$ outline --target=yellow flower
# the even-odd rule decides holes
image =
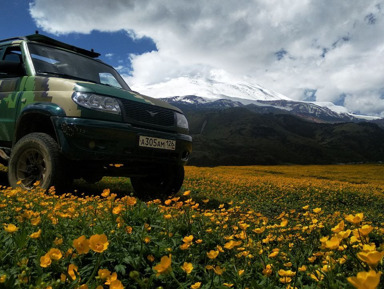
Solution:
[[[148,255],[147,258],[147,260],[151,262],[151,263],[154,262],[155,258],[153,255]]]
[[[56,248],[52,248],[48,251],[47,255],[51,258],[49,259],[55,260],[56,260],[56,261],[61,259],[62,257],[62,252],[58,249]]]
[[[99,269],[98,272],[98,276],[101,280],[105,280],[109,277],[111,276],[111,272],[107,269]]]
[[[333,231],[331,232],[338,233],[344,230],[345,224],[343,220],[341,222],[337,224],[334,228],[330,229]]]
[[[83,284],[79,287],[77,288],[79,289],[89,289],[89,288],[87,284]],[[47,289],[46,287],[45,289]]]
[[[72,280],[76,280],[76,279],[78,272],[78,267],[75,265],[71,263],[70,265],[69,263],[68,270],[68,275],[70,276]]]
[[[305,205],[307,206],[303,206],[302,209],[304,210],[308,210],[309,209],[309,205]]]
[[[197,282],[191,285],[191,289],[199,289],[201,286],[201,282]]]
[[[262,275],[268,276],[272,274],[273,270],[273,268],[271,264],[267,264],[265,268],[266,269],[263,269],[262,273],[264,274]]]
[[[311,256],[313,257],[308,257],[308,260],[312,263],[316,261],[317,257],[315,256]]]
[[[89,247],[94,251],[100,253],[105,252],[103,251],[107,250],[109,243],[105,234],[96,234],[92,236],[91,236],[89,240]]]
[[[4,225],[4,230],[9,233],[13,233],[18,231],[18,227],[13,224],[9,224],[7,225],[8,224]]]
[[[128,234],[131,234],[133,232],[133,228],[130,226],[126,226],[126,228],[125,229]]]
[[[360,223],[363,219],[364,215],[363,213],[359,213],[355,215],[348,215],[344,218],[349,222],[355,224],[355,225]]]
[[[351,233],[351,230],[347,230],[345,231],[341,231],[337,233],[337,237],[341,239],[345,239],[349,237]]]
[[[173,202],[171,201],[173,200],[169,199],[165,201],[164,200],[164,204],[168,206],[169,205]]]
[[[278,274],[282,277],[292,277],[296,275],[296,274],[297,273],[290,270],[286,270],[280,269],[278,272]]]
[[[307,270],[307,266],[306,265],[303,265],[297,269],[299,270],[297,271],[304,272]]]
[[[222,275],[224,273],[225,269],[226,268],[222,268],[219,266],[214,267],[213,269],[215,273],[215,274],[220,275]]]
[[[288,222],[288,220],[287,219],[283,219],[280,225],[282,227],[283,227],[287,226]]]
[[[41,229],[38,230],[38,231],[31,234],[30,237],[30,238],[35,239],[36,239],[40,238],[42,230],[41,232]]]
[[[363,247],[362,251],[374,251],[376,250],[376,246],[373,242],[372,244],[364,244]]]
[[[115,280],[111,282],[109,286],[109,289],[124,289],[124,287],[121,281],[117,280]]]
[[[108,197],[110,194],[110,189],[104,189],[101,195],[103,197]]]
[[[234,248],[236,246],[240,246],[242,243],[242,241],[234,241],[232,240],[228,242],[224,245],[224,248],[230,250]]]
[[[275,248],[277,249],[273,249],[273,252],[268,255],[269,258],[273,258],[277,256],[279,253],[279,249]]]
[[[117,280],[117,274],[115,271],[114,273],[108,276],[106,281],[105,284],[108,285],[109,285],[113,282]]]
[[[229,283],[223,283],[223,284],[225,287],[229,287],[230,288],[234,286],[233,284]]]
[[[241,276],[244,274],[245,270],[242,269],[238,271],[238,275]]]
[[[57,246],[61,245],[63,243],[63,239],[61,238],[56,237],[54,241],[54,244]]]
[[[129,206],[133,206],[137,203],[137,199],[134,197],[127,196],[125,199],[125,203]]]
[[[340,244],[340,239],[336,237],[332,237],[331,239],[326,241],[325,244],[326,248],[331,249],[329,250],[334,250],[338,249],[338,248]]]
[[[373,251],[368,251],[366,252],[361,252],[357,253],[358,258],[362,261],[366,263],[371,266],[376,266],[381,260],[384,256],[384,250],[383,252]]]
[[[180,249],[182,250],[186,250],[190,247],[190,243],[182,243],[184,244],[180,245]]]
[[[86,254],[88,253],[90,248],[89,247],[89,240],[83,235],[73,241],[73,247],[77,250],[78,254]]]
[[[150,243],[151,240],[150,237],[146,236],[144,239],[144,241],[146,244]]]
[[[206,253],[209,259],[214,259],[218,256],[219,252],[218,250],[216,251],[217,250],[212,250]]]
[[[373,270],[368,271],[370,272],[359,272],[356,277],[349,277],[347,278],[348,282],[358,289],[376,289],[380,281],[381,272],[377,272]]]
[[[6,280],[6,276],[7,278],[6,274],[4,274],[0,276],[0,283],[4,283]]]
[[[310,277],[316,281],[319,282],[322,280],[323,280],[324,276],[321,272],[322,271],[317,270],[312,274],[310,274]]]
[[[183,238],[183,242],[186,243],[191,243],[193,241],[194,237],[193,235],[188,235],[190,236],[186,236]]]
[[[188,274],[190,274],[192,272],[193,268],[194,268],[192,263],[190,263],[184,262],[182,266],[181,265],[182,270]]]
[[[40,266],[44,268],[46,268],[50,266],[52,261],[49,255],[47,254],[43,255],[40,259]]]
[[[373,229],[373,227],[369,225],[364,225],[359,229],[358,229],[360,234],[364,236],[367,236]]]
[[[321,212],[323,210],[320,208],[316,208],[312,210],[314,211],[313,212],[317,214]]]
[[[162,274],[165,274],[171,271],[172,271],[171,264],[171,259],[172,255],[170,253],[169,257],[167,256],[163,256],[161,259],[160,263],[156,265],[153,269],[157,272],[156,276],[158,276]]]
[[[185,191],[183,194],[183,196],[189,196],[191,192],[190,189],[189,191]]]
[[[41,219],[38,215],[38,217],[34,218],[33,217],[30,221],[33,226],[37,226],[39,223],[40,225]]]
[[[253,233],[260,234],[264,232],[266,228],[264,226],[260,228],[256,228],[251,231],[255,232]]]
[[[280,282],[284,284],[290,283],[292,280],[292,278],[290,277],[281,277],[283,278],[279,278]]]
[[[122,205],[121,204],[117,206],[112,209],[112,213],[116,215],[120,214],[123,210],[124,209]]]

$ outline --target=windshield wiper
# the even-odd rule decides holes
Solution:
[[[95,83],[100,84],[99,82],[92,80],[75,76],[73,75],[63,73],[55,72],[38,72],[37,74],[46,76],[49,75],[58,76],[69,79],[80,80]]]

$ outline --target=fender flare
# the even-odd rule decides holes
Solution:
[[[65,111],[61,107],[56,104],[52,103],[32,103],[24,108],[20,113],[17,119],[16,123],[16,127],[13,142],[13,146],[20,137],[21,132],[23,128],[20,125],[24,118],[34,114],[43,116],[49,118],[55,134],[57,136],[56,128],[53,123],[51,119],[53,117],[65,117],[66,115]]]

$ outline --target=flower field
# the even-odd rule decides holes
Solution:
[[[180,193],[165,200],[154,199],[146,202],[133,195],[128,178],[105,178],[93,186],[77,181],[75,191],[59,196],[53,189],[46,193],[37,187],[29,192],[2,186],[0,190],[0,288],[205,288],[384,288],[384,263],[384,165],[337,165],[331,166],[264,166],[204,168],[186,167],[186,179]]]

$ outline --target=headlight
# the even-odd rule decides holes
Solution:
[[[75,101],[74,102],[83,107],[90,109],[106,112],[116,114],[121,114],[121,110],[119,102],[116,98],[104,96],[96,94],[79,92],[75,92],[71,98]]]
[[[177,126],[181,128],[187,129],[189,128],[187,119],[186,118],[183,114],[179,113],[175,113],[176,116]]]

